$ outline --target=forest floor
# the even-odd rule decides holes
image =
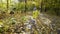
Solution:
[[[30,20],[27,21],[27,23],[26,22],[26,21],[21,19],[22,17],[24,18],[24,17],[27,17],[28,16],[29,19],[29,16],[32,16],[32,14],[31,14],[32,12],[27,12],[26,14],[25,13],[20,13],[20,12],[17,13],[17,12],[14,14],[13,15],[7,14],[7,15],[4,14],[6,17],[3,16],[3,19],[0,19],[0,32],[1,34],[9,34],[10,33],[10,34],[43,34],[43,33],[48,34],[50,33],[53,32],[53,34],[56,34],[56,29],[59,29],[60,27],[59,27],[60,25],[59,24],[60,24],[60,21],[59,21],[60,19],[55,16],[50,16],[51,15],[45,14],[45,13],[40,13],[40,14],[37,19],[34,19],[30,22],[31,24],[30,25],[28,21]],[[34,20],[36,20],[36,24],[35,24]],[[32,23],[34,23],[32,24]],[[1,29],[1,28],[3,28]],[[33,21],[33,22],[32,21]],[[32,22],[32,23],[31,22]],[[26,24],[26,25],[25,25]],[[27,24],[28,24],[28,25]],[[31,29],[32,28],[32,29]]]

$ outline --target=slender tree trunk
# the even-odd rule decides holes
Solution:
[[[42,11],[43,7],[42,9],[43,5],[43,0],[41,2],[41,13]]]
[[[25,11],[26,13],[26,8],[27,0],[25,0]]]
[[[9,2],[8,1],[10,0],[7,0],[7,12],[9,9]]]
[[[26,10],[27,10],[26,3],[27,5],[27,0],[25,0],[25,11],[24,10],[25,16],[27,11]]]

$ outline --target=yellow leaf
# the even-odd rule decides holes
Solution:
[[[0,25],[3,25],[3,22],[0,22]]]
[[[39,14],[39,11],[37,10],[35,11],[33,11],[33,18],[37,18]]]

